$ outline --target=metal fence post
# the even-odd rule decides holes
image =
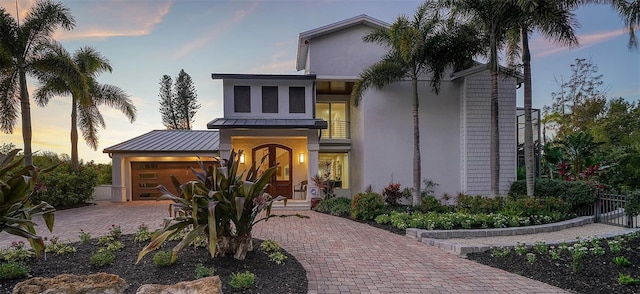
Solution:
[[[594,204],[594,223],[596,223],[600,222],[600,195],[601,191],[600,189],[596,189],[596,198]]]

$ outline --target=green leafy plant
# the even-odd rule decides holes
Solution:
[[[113,223],[109,229],[109,235],[115,239],[115,240],[119,240],[122,234],[122,231],[120,226],[118,225],[113,225]]]
[[[45,251],[45,252],[50,253],[54,253],[60,255],[68,254],[69,253],[73,253],[77,251],[75,247],[74,247],[69,244],[59,241],[59,238],[54,236],[55,237],[52,237],[50,241],[50,245],[46,246]]]
[[[80,229],[79,238],[82,244],[86,244],[90,242],[91,238],[91,234]]]
[[[631,217],[640,215],[640,192],[635,192],[637,193],[633,193],[626,196],[625,213],[629,216]]]
[[[10,261],[12,262],[0,263],[0,280],[6,280],[20,278],[28,276],[29,272],[29,268],[21,262]]]
[[[35,253],[25,247],[25,243],[22,241],[14,241],[9,248],[4,249],[0,249],[0,259],[10,262],[24,261],[32,257]]]
[[[624,267],[627,267],[631,265],[631,263],[628,259],[623,256],[618,256],[620,257],[614,257],[613,261],[616,265]]]
[[[52,231],[54,220],[54,208],[45,202],[41,202],[35,205],[32,204],[31,197],[39,177],[43,173],[53,168],[41,170],[33,166],[20,167],[22,160],[21,158],[15,158],[20,149],[16,149],[8,153],[4,159],[0,160],[0,232],[4,231],[10,234],[27,239],[33,249],[38,257],[44,248],[44,241],[40,236],[36,235],[35,224],[32,219],[35,216],[42,216],[49,231]]]
[[[536,260],[536,255],[533,253],[527,253],[526,256],[527,262],[530,264],[534,264]]]
[[[546,254],[548,251],[548,247],[545,241],[535,241],[533,245],[534,250],[540,254]]]
[[[287,256],[280,252],[281,251],[277,251],[269,254],[269,260],[279,265],[281,265],[287,257]]]
[[[522,255],[526,253],[527,251],[527,247],[525,243],[517,242],[515,247],[515,251],[518,255]]]
[[[350,206],[351,200],[343,197],[334,197],[329,199],[325,199],[318,204],[314,209],[315,210],[321,212],[326,213],[337,216],[350,216]]]
[[[629,275],[626,275],[622,273],[619,273],[618,282],[621,285],[636,285],[640,284],[640,280],[637,279]]]
[[[264,251],[268,253],[280,251],[280,247],[278,243],[272,240],[265,240],[261,243],[260,248]]]
[[[552,260],[560,260],[561,258],[561,249],[555,249],[553,246],[549,252]]]
[[[143,224],[140,225],[135,233],[134,237],[134,241],[137,242],[142,242],[150,240],[152,236],[152,232],[150,231],[149,230],[148,226],[143,223]]]
[[[391,221],[391,219],[389,215],[387,214],[383,214],[379,215],[374,219],[376,223],[381,224],[389,224]]]
[[[159,251],[154,255],[153,260],[155,265],[159,267],[164,267],[168,266],[172,264],[172,258],[171,260],[172,253],[167,251]]]
[[[231,287],[235,289],[247,289],[252,288],[255,282],[255,275],[252,273],[247,271],[243,273],[232,273],[231,276],[230,282],[229,282]]]
[[[197,264],[195,268],[195,279],[199,279],[211,276],[213,276],[215,271],[213,267],[207,267],[202,264]]]
[[[79,166],[79,170],[73,170],[72,165],[67,162],[57,160],[61,165],[56,169],[40,177],[42,184],[48,188],[37,191],[33,196],[34,204],[38,201],[44,201],[55,207],[60,207],[71,206],[85,203],[93,198],[93,193],[98,183],[98,172],[92,167],[85,164]]]
[[[371,220],[382,213],[383,209],[385,205],[383,197],[379,194],[371,192],[369,193],[359,193],[355,195],[351,201],[351,217],[355,219],[366,220]]]
[[[496,257],[504,257],[508,256],[511,252],[511,249],[508,247],[499,247],[491,249],[491,256]]]
[[[420,209],[421,211],[426,212],[445,212],[449,211],[448,207],[442,204],[441,203],[435,196],[431,195],[424,195],[421,200]]]
[[[157,187],[163,195],[158,200],[171,200],[184,211],[185,215],[176,215],[171,221],[167,221],[163,227],[155,232],[150,243],[140,251],[136,263],[140,261],[145,255],[160,247],[167,239],[189,227],[192,228],[172,250],[172,262],[177,259],[177,254],[189,244],[194,238],[203,233],[207,236],[210,257],[232,255],[239,260],[244,260],[247,253],[253,246],[251,233],[254,225],[274,217],[296,216],[302,218],[309,218],[300,214],[288,215],[275,215],[271,213],[273,202],[284,200],[286,206],[286,198],[282,196],[273,197],[264,191],[266,186],[275,172],[276,167],[270,167],[259,173],[260,167],[266,161],[264,156],[257,167],[255,161],[248,171],[238,172],[240,157],[243,151],[237,152],[231,150],[229,160],[216,160],[215,164],[207,167],[201,160],[199,164],[200,170],[190,168],[198,180],[181,183],[174,177],[170,177],[179,195],[175,195],[162,186]]]
[[[622,243],[621,245],[622,240],[621,238],[617,238],[613,240],[608,240],[607,243],[611,252],[614,254],[618,254],[621,252],[622,248]]]
[[[115,255],[112,251],[108,250],[99,250],[99,251],[93,254],[90,258],[90,263],[95,266],[99,266],[99,267],[112,264],[115,260]]]
[[[583,266],[583,259],[585,255],[587,255],[589,250],[587,245],[583,242],[578,242],[567,248],[571,254],[572,258],[572,270],[577,273],[581,271]]]

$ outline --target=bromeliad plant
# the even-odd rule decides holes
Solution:
[[[172,181],[180,196],[175,195],[163,186],[157,188],[164,194],[157,200],[170,199],[185,212],[164,223],[164,227],[155,232],[149,244],[139,253],[137,262],[150,252],[158,248],[169,238],[181,232],[186,228],[192,228],[173,249],[171,263],[177,259],[177,254],[203,232],[207,237],[210,257],[230,255],[239,260],[244,260],[247,252],[253,250],[251,231],[254,225],[273,217],[285,217],[291,215],[272,215],[271,210],[274,202],[284,200],[286,206],[286,198],[282,196],[273,197],[264,191],[274,174],[276,167],[271,167],[259,173],[259,168],[265,161],[265,156],[257,168],[254,162],[248,171],[238,172],[240,156],[243,152],[241,149],[238,153],[232,151],[228,160],[217,160],[216,166],[206,166],[199,161],[200,170],[190,168],[198,180],[180,184],[175,177],[171,176]],[[298,214],[294,215],[298,217],[309,218]],[[258,217],[264,212],[264,216]]]
[[[31,202],[31,196],[36,186],[38,176],[41,172],[45,172],[56,167],[40,170],[33,166],[18,167],[22,164],[22,158],[16,158],[17,153],[21,150],[17,149],[8,153],[4,159],[0,159],[0,230],[27,239],[38,257],[45,246],[43,239],[37,235],[34,227],[36,226],[32,219],[35,216],[42,216],[49,231],[53,230],[55,208],[43,201],[34,206]]]

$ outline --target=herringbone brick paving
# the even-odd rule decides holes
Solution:
[[[285,219],[275,218],[256,224],[253,237],[274,240],[299,260],[307,271],[309,283],[309,293],[537,293],[567,293],[563,290],[546,284],[470,261],[420,243],[415,240],[356,222],[311,211],[303,211],[310,219],[289,218]],[[143,202],[113,203],[100,201],[98,205],[60,211],[56,212],[56,223],[53,233],[49,233],[39,219],[37,231],[44,236],[57,236],[62,240],[76,241],[81,229],[97,236],[105,235],[111,225],[120,225],[124,233],[133,233],[142,222],[153,228],[161,226],[163,218],[168,217],[168,202]],[[13,241],[19,239],[2,232],[0,236],[0,248],[5,248]]]

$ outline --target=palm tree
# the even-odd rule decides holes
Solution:
[[[579,45],[573,29],[576,24],[573,13],[571,11],[569,6],[557,0],[517,0],[516,3],[521,10],[521,17],[517,22],[518,25],[512,29],[508,44],[508,51],[507,56],[512,57],[519,55],[516,50],[520,49],[522,53],[521,56],[524,75],[524,112],[525,118],[524,147],[527,195],[531,197],[534,195],[535,168],[533,146],[532,105],[531,56],[529,46],[529,34],[534,30],[538,31],[547,38],[552,40],[562,45],[573,46]]]
[[[470,26],[462,26],[452,23],[448,24],[441,19],[438,14],[429,14],[431,7],[427,3],[419,7],[412,20],[402,15],[388,28],[380,28],[363,37],[364,42],[375,42],[387,48],[388,52],[380,61],[364,69],[355,83],[351,95],[355,105],[358,106],[368,88],[380,89],[390,84],[410,78],[412,87],[414,143],[413,166],[413,182],[412,201],[413,205],[420,205],[421,164],[420,151],[418,78],[426,74],[432,74],[431,87],[433,92],[438,93],[440,81],[445,71],[452,66],[457,69],[470,66],[473,57],[484,48],[477,36],[477,32]]]
[[[49,0],[38,0],[28,12],[22,25],[8,13],[4,7],[0,7],[0,57],[9,66],[2,66],[0,70],[0,129],[6,133],[12,133],[16,124],[18,116],[18,109],[20,109],[22,132],[24,147],[24,165],[32,165],[32,149],[31,144],[32,132],[29,93],[27,87],[26,74],[34,74],[38,72],[32,65],[38,57],[38,50],[45,44],[51,42],[51,37],[54,31],[59,27],[69,30],[74,27],[75,21],[68,9],[62,3]]]
[[[132,122],[136,119],[136,109],[127,93],[118,87],[112,85],[99,83],[95,80],[102,72],[112,72],[112,68],[108,59],[91,47],[84,47],[77,50],[72,56],[60,44],[52,43],[48,47],[39,63],[34,66],[39,67],[42,63],[49,71],[42,71],[37,77],[42,85],[35,94],[35,101],[40,106],[46,106],[53,96],[64,95],[70,95],[72,99],[71,122],[71,159],[74,170],[78,170],[79,165],[78,152],[78,125],[84,138],[89,147],[96,150],[98,146],[98,127],[107,127],[98,106],[106,105],[119,110]],[[58,66],[50,66],[54,63]],[[78,82],[84,80],[84,84]]]
[[[499,67],[498,52],[504,43],[506,32],[515,25],[516,21],[520,18],[520,11],[511,1],[497,0],[433,0],[442,8],[450,10],[451,21],[458,21],[463,20],[477,25],[489,39],[489,59],[491,75],[491,125],[490,162],[491,184],[491,196],[497,196],[500,194],[500,164],[499,115],[498,90]]]

